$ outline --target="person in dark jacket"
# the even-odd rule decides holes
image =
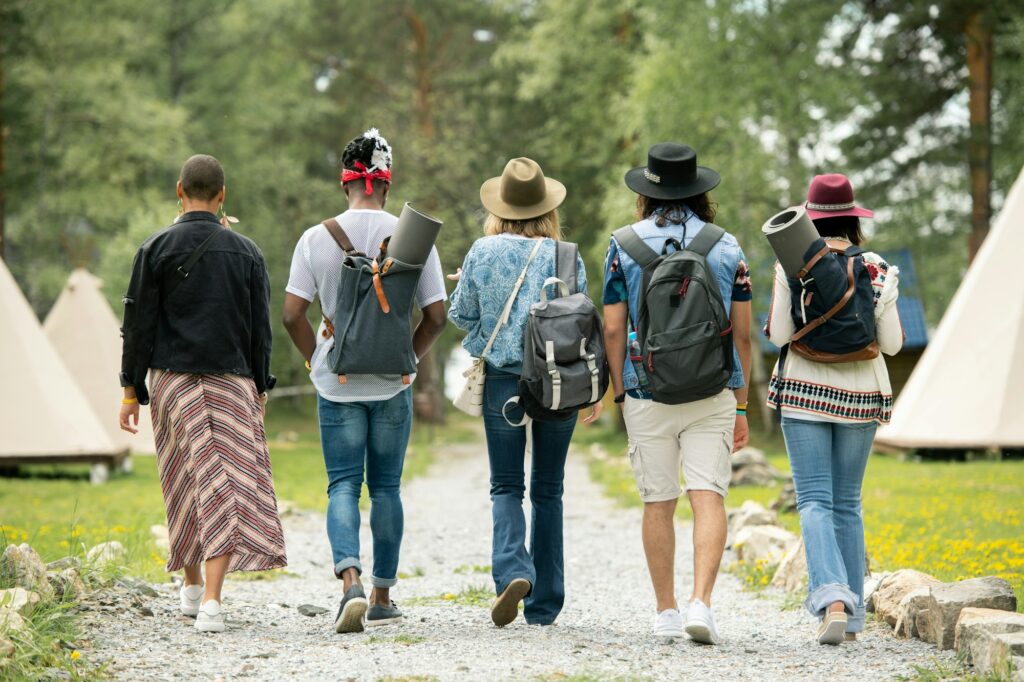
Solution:
[[[185,577],[180,596],[182,613],[196,617],[195,629],[213,633],[225,630],[220,601],[225,573],[236,570],[267,570],[287,565],[263,422],[266,393],[276,382],[270,371],[269,277],[263,255],[254,242],[228,228],[228,219],[217,220],[225,199],[224,171],[215,157],[197,154],[184,164],[176,189],[182,211],[173,225],[149,237],[136,253],[129,288],[124,297],[123,353],[120,379],[124,392],[119,418],[121,429],[136,433],[140,404],[151,404],[159,473],[168,518],[170,549],[166,570],[184,569]],[[206,562],[205,588],[199,564]]]

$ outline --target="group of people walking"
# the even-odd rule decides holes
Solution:
[[[664,143],[651,146],[646,165],[627,171],[624,183],[636,196],[636,221],[611,235],[602,273],[603,340],[609,383],[626,425],[629,457],[644,506],[641,534],[655,600],[653,635],[714,644],[721,638],[712,612],[712,596],[726,542],[725,499],[731,479],[730,455],[748,443],[747,406],[751,364],[751,273],[737,238],[713,224],[717,206],[708,196],[721,180],[687,145]],[[215,158],[199,154],[186,161],[176,188],[182,211],[173,225],[153,235],[138,249],[124,303],[121,428],[134,430],[140,405],[150,403],[170,535],[167,571],[185,570],[180,607],[200,631],[223,631],[221,588],[227,571],[273,569],[287,563],[263,422],[267,391],[272,390],[270,287],[264,256],[252,241],[234,231],[224,213],[225,173]],[[485,367],[481,412],[491,473],[493,624],[507,626],[522,612],[529,625],[554,624],[565,602],[563,506],[565,462],[578,415],[574,409],[539,418],[521,402],[525,335],[535,304],[561,285],[563,295],[588,292],[586,265],[577,254],[571,292],[563,282],[560,208],[568,190],[531,159],[517,158],[480,187],[485,232],[449,279],[456,282],[449,309],[442,266],[435,249],[424,264],[414,296],[420,322],[410,331],[416,359],[430,350],[448,320],[467,333],[462,345]],[[321,442],[328,481],[327,531],[335,575],[341,582],[335,630],[344,633],[403,620],[390,591],[397,584],[403,531],[401,475],[412,423],[411,375],[355,374],[339,377],[330,364],[342,266],[354,254],[375,258],[399,220],[385,209],[391,184],[392,148],[375,128],[353,139],[343,152],[341,183],[349,208],[302,233],[293,253],[282,319],[316,389]],[[853,638],[863,627],[864,536],[859,493],[875,427],[888,420],[892,399],[883,358],[825,365],[790,352],[773,371],[768,404],[779,408],[795,481],[809,568],[808,609],[822,620],[817,641],[834,644]],[[835,249],[862,241],[859,218],[872,215],[854,203],[849,181],[839,174],[814,178],[806,205],[821,236]],[[903,343],[896,307],[898,273],[875,254],[865,253],[881,351],[892,355]],[[694,585],[682,608],[675,587],[675,511],[684,487],[693,515]],[[775,275],[772,310],[765,334],[782,347],[798,332],[790,280],[780,268]],[[368,597],[362,582],[359,499],[364,482],[369,490],[373,562]],[[679,252],[690,269],[655,302],[660,268]],[[689,326],[654,335],[657,319],[705,309],[717,311],[717,320],[691,319]],[[596,422],[603,409],[599,394],[584,410],[584,423]],[[306,313],[318,299],[323,319],[315,330]],[[528,448],[531,521],[524,513]],[[553,381],[560,382],[551,343],[546,358]],[[704,376],[672,387],[671,378]]]

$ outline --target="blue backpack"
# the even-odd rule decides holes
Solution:
[[[870,274],[865,264],[862,249],[853,245],[842,247],[830,245],[819,237],[808,249],[804,266],[795,278],[789,278],[792,300],[791,310],[796,331],[787,347],[783,349],[782,363],[787,349],[812,361],[830,363],[843,363],[873,359],[879,355],[874,312],[874,293]]]

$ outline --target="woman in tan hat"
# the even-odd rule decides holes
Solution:
[[[487,211],[483,237],[474,243],[458,273],[450,277],[458,281],[448,316],[454,324],[468,332],[462,344],[471,355],[486,359],[483,415],[490,463],[493,524],[492,572],[498,596],[491,610],[493,623],[503,627],[517,618],[519,602],[525,598],[524,614],[528,624],[553,624],[564,603],[562,513],[563,478],[567,451],[576,421],[575,416],[562,421],[533,421],[524,426],[513,426],[505,419],[522,420],[522,408],[516,405],[502,413],[507,400],[518,395],[518,382],[523,360],[523,333],[531,304],[539,300],[545,280],[556,275],[556,242],[562,238],[557,208],[567,193],[561,182],[545,177],[539,165],[529,158],[509,160],[501,176],[487,180],[480,189],[481,202]],[[527,546],[523,500],[525,489],[524,461],[529,427],[533,444],[530,495],[533,512],[530,542]],[[578,291],[586,291],[586,276],[583,261],[577,257]],[[592,422],[600,413],[600,402],[583,421]]]

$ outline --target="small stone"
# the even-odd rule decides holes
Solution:
[[[0,659],[7,658],[13,656],[15,649],[13,642],[0,636]]]
[[[937,586],[931,588],[931,596],[927,607],[930,612],[930,629],[921,632],[921,638],[936,644],[940,650],[950,649],[954,647],[956,625],[962,610],[967,607],[987,608],[1016,612],[1016,599],[1012,587],[1008,581],[994,576],[988,576]]]
[[[15,585],[38,593],[44,600],[53,597],[53,589],[48,582],[46,574],[46,566],[32,547],[26,543],[19,545],[8,545],[0,558],[0,574],[12,580]]]
[[[770,486],[774,485],[779,481],[789,480],[789,477],[776,469],[768,463],[755,463],[734,470],[731,477],[730,487],[745,486]]]
[[[7,607],[0,607],[0,632],[10,631],[17,632],[24,630],[26,623],[20,614],[16,611]]]
[[[768,464],[764,451],[752,446],[747,446],[732,455],[730,460],[733,471],[754,464]]]
[[[69,566],[58,573],[49,572],[47,575],[50,583],[58,597],[67,600],[74,600],[85,594],[87,590],[86,586],[77,569]]]
[[[40,600],[40,595],[35,592],[19,587],[8,589],[0,590],[0,608],[4,607],[12,610],[23,616],[29,616]]]
[[[119,541],[109,541],[98,544],[90,549],[87,553],[86,558],[92,564],[100,566],[110,564],[122,564],[127,554],[125,547]]]
[[[778,525],[778,517],[776,513],[765,509],[761,504],[751,500],[747,500],[737,509],[730,511],[728,524],[730,536],[735,540],[739,531],[748,526],[767,525]]]
[[[145,582],[134,578],[121,578],[115,582],[115,585],[129,590],[138,595],[154,598],[160,595],[152,586]]]
[[[67,556],[47,564],[47,570],[57,572],[61,571],[67,568],[79,568],[80,562],[77,557]]]
[[[328,613],[328,609],[310,604],[302,604],[297,609],[300,614],[310,617],[314,617]]]
[[[779,513],[789,513],[797,511],[797,498],[794,484],[790,482],[784,485],[778,497],[771,505],[770,509]]]
[[[69,681],[73,679],[71,674],[69,671],[51,667],[42,670],[38,679],[41,682],[58,682]]]
[[[154,613],[151,608],[145,606],[142,607],[138,608],[138,612],[145,617],[153,617]]]

